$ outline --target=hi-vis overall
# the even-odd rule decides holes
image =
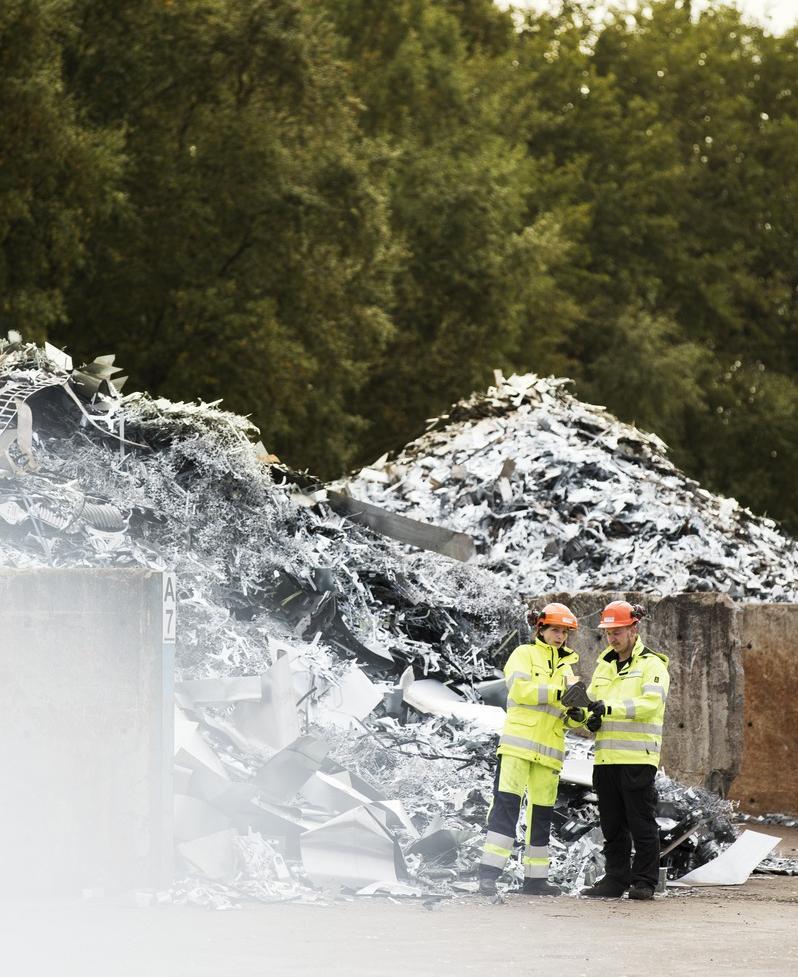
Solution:
[[[572,666],[579,658],[569,647],[557,649],[537,638],[533,644],[521,645],[512,653],[504,669],[508,693],[507,716],[497,752],[498,759],[492,804],[488,815],[487,834],[480,865],[480,878],[495,878],[500,875],[514,847],[520,807],[525,791],[527,795],[526,847],[524,853],[524,874],[526,879],[546,879],[549,865],[549,838],[553,807],[556,799],[560,772],[565,756],[564,732],[566,711],[561,704],[561,696],[574,676]]]

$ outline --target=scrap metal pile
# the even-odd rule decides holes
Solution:
[[[102,357],[76,370],[65,353],[17,341],[0,341],[0,554],[3,567],[147,567],[175,572],[178,590],[175,780],[175,843],[184,877],[172,897],[222,907],[241,899],[317,899],[340,890],[438,898],[472,890],[503,709],[480,702],[479,683],[496,679],[511,647],[528,636],[523,607],[486,570],[429,553],[406,553],[398,544],[366,530],[298,490],[295,475],[269,462],[250,422],[211,405],[172,403],[139,394],[120,397],[113,357]],[[571,889],[600,868],[593,799],[584,785],[566,786],[558,804],[553,874]],[[763,540],[778,536],[748,519]]]
[[[473,732],[469,716],[437,718],[416,713],[410,725],[405,699],[415,678],[476,709],[475,682],[496,677],[491,651],[525,628],[523,608],[495,586],[488,574],[427,552],[408,559],[395,543],[350,523],[323,504],[308,505],[282,470],[264,463],[252,423],[211,405],[177,404],[139,394],[121,398],[115,390],[113,357],[103,357],[77,370],[60,350],[16,341],[0,341],[0,431],[3,436],[0,487],[0,558],[4,567],[147,567],[175,572],[178,586],[176,764],[176,832],[181,864],[212,880],[239,881],[242,891],[272,899],[313,891],[310,882],[322,887],[402,877],[430,843],[417,836],[451,808],[468,766],[467,782],[479,785],[489,779],[490,732]],[[191,888],[192,898],[227,899],[225,892],[207,895],[204,880]],[[465,795],[460,806],[467,820],[474,805]]]
[[[617,420],[603,408],[582,403],[564,390],[569,381],[532,375],[504,377],[497,373],[495,386],[454,406],[394,459],[383,458],[346,483],[350,494],[398,513],[474,536],[477,552],[475,563],[490,570],[512,593],[536,594],[585,590],[640,591],[664,594],[705,590],[728,593],[733,599],[785,601],[798,600],[798,546],[770,520],[756,517],[733,500],[712,495],[673,466],[660,439]]]

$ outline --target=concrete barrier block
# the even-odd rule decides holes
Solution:
[[[172,714],[172,659],[162,640],[162,574],[142,569],[86,569],[0,570],[0,776],[4,788],[0,812],[0,846],[4,888],[14,893],[75,894],[86,888],[108,892],[168,884],[171,878]]]
[[[745,674],[744,739],[741,768],[731,787],[730,796],[739,801],[743,809],[755,813],[780,812],[798,814],[798,604],[766,603],[745,605],[741,610],[740,630]]]

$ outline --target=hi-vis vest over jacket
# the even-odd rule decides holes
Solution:
[[[644,764],[659,765],[660,751],[666,700],[669,688],[668,659],[666,655],[647,649],[638,636],[629,659],[618,671],[616,653],[610,647],[600,655],[588,691],[592,700],[603,700],[607,708],[596,736],[594,764]]]
[[[560,701],[570,679],[574,678],[572,666],[578,659],[578,654],[566,647],[557,649],[537,638],[533,644],[521,645],[514,650],[506,664],[504,670],[508,693],[506,719],[497,754],[513,756],[539,763],[557,770],[561,769],[565,757],[564,738],[564,722],[565,710]]]

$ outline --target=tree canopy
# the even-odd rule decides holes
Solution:
[[[676,462],[696,479],[798,529],[798,28],[774,37],[722,2],[696,16],[681,0],[648,0],[634,16],[583,0],[566,0],[555,14],[502,10],[487,0],[7,0],[0,13],[0,326],[67,346],[78,357],[114,351],[137,387],[174,398],[223,398],[229,408],[252,415],[270,449],[292,464],[330,477],[402,444],[421,430],[424,419],[490,381],[494,368],[571,376],[579,395],[663,436]]]

